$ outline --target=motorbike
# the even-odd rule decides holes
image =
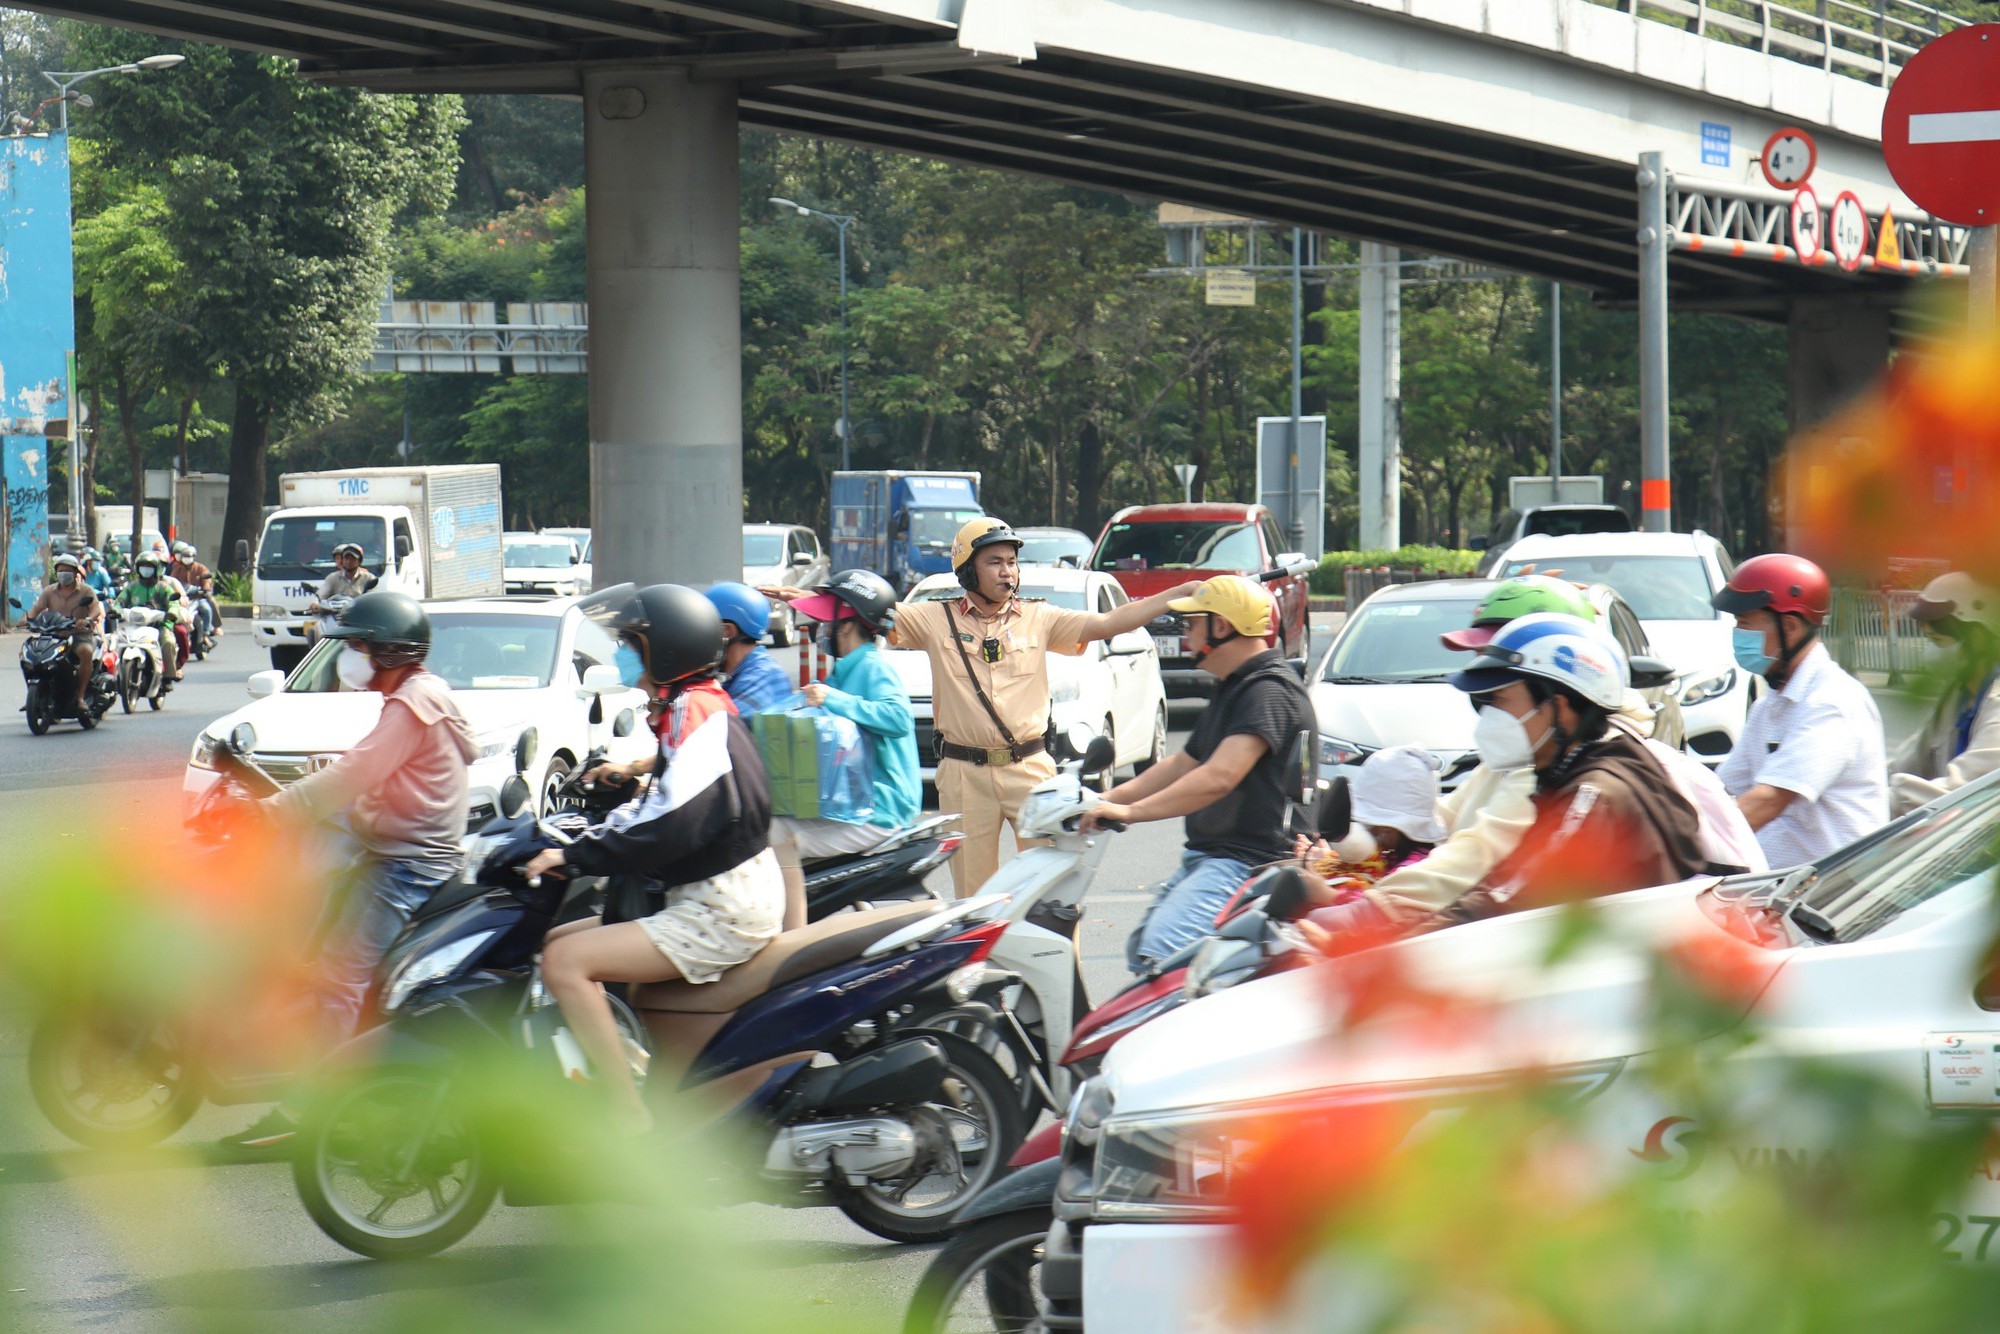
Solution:
[[[1004,923],[968,921],[977,900],[946,907],[921,901],[838,914],[783,935],[715,983],[641,986],[612,1006],[635,1065],[658,1044],[696,1053],[678,1087],[719,1090],[731,1075],[771,1070],[726,1119],[762,1147],[761,1161],[745,1163],[702,1147],[701,1157],[769,1201],[792,1208],[831,1205],[874,1234],[897,1241],[929,1240],[948,1231],[954,1212],[999,1176],[1024,1126],[1008,1078],[979,1047],[955,1035],[914,1029],[911,1018],[952,998],[991,999],[1011,978],[986,966]],[[571,841],[572,813],[538,821],[527,813],[527,784],[508,780],[499,815],[478,832],[465,890],[412,925],[385,959],[378,1029],[335,1055],[349,1073],[309,1110],[298,1137],[293,1180],[307,1212],[330,1239],[366,1257],[430,1255],[457,1242],[502,1198],[516,1206],[573,1201],[573,1193],[551,1183],[548,1164],[510,1159],[458,1092],[457,1076],[489,1057],[526,1055],[549,1097],[563,1097],[588,1071],[538,973],[540,941],[570,900],[595,891],[590,877],[524,877],[519,869],[541,849]],[[509,1086],[532,1097],[532,1075]]]
[[[901,901],[937,902],[923,878],[952,857],[964,840],[954,828],[958,816],[949,814],[930,818],[896,832],[869,851],[804,863],[808,922],[816,922],[831,914],[859,906]]]
[[[95,729],[115,697],[114,676],[108,664],[108,651],[102,650],[92,659],[90,680],[80,709],[76,703],[75,680],[76,664],[70,649],[76,626],[72,617],[46,610],[27,621],[23,627],[28,637],[22,649],[20,664],[26,684],[25,712],[31,733],[42,736],[61,718],[74,718],[85,731]],[[9,598],[9,604],[19,609],[20,601]]]
[[[197,661],[204,660],[214,648],[220,636],[220,614],[212,594],[205,589],[189,588],[186,601],[193,614],[188,626],[189,644],[189,656]]]
[[[138,701],[143,700],[157,712],[170,685],[166,675],[164,654],[176,652],[163,612],[151,607],[112,608],[118,623],[118,632],[114,642],[117,659],[117,692],[123,713],[132,713]]]
[[[316,617],[308,626],[309,637],[315,641],[337,626],[341,618],[354,601],[353,597],[341,595],[330,597],[322,601],[315,599],[311,609]]]

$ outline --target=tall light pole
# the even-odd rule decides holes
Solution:
[[[855,215],[839,215],[806,206],[782,197],[770,197],[768,202],[775,206],[792,210],[801,216],[815,217],[835,225],[838,233],[840,350],[840,413],[836,428],[841,443],[841,467],[843,471],[850,467],[850,444],[851,434],[848,385],[847,248],[846,238],[849,226],[856,220]]]
[[[79,83],[104,74],[134,74],[166,70],[185,62],[185,55],[164,52],[134,62],[84,71],[42,71],[58,92],[49,100],[59,102],[58,130],[61,136],[66,181],[70,181],[70,197],[73,201],[73,181],[70,176],[69,107],[73,100],[90,106],[87,95],[71,92]],[[82,436],[79,405],[76,396],[73,355],[66,360],[65,406],[69,424],[69,546],[91,545],[94,535],[82,532],[85,510],[82,476]],[[139,510],[135,510],[134,532],[139,531],[143,499],[143,484],[140,489]],[[73,204],[67,224],[73,227]],[[73,257],[71,281],[74,290]]]

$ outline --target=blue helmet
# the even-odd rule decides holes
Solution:
[[[735,625],[740,636],[753,642],[762,642],[768,631],[771,614],[770,602],[765,596],[746,584],[735,582],[722,582],[712,585],[706,592],[707,598],[714,606],[721,620]]]
[[[1501,628],[1468,669],[1452,674],[1451,683],[1467,693],[1481,693],[1525,677],[1539,678],[1569,689],[1609,713],[1619,710],[1630,679],[1626,656],[1616,641],[1599,627],[1574,616],[1558,613],[1536,613],[1515,619]]]

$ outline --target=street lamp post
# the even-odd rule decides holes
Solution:
[[[836,225],[838,236],[840,350],[840,411],[836,429],[840,438],[842,471],[850,468],[850,450],[851,428],[849,413],[847,292],[848,288],[847,244],[846,239],[849,226],[856,220],[854,215],[839,215],[806,206],[782,197],[770,197],[768,202],[777,207],[791,209],[801,216],[815,217]]]
[[[83,71],[43,71],[43,76],[56,87],[58,93],[51,100],[59,103],[58,124],[65,164],[65,180],[69,179],[70,150],[68,109],[73,99],[89,106],[87,95],[73,94],[72,90],[84,81],[105,74],[134,74],[166,70],[183,63],[186,57],[176,53],[161,53],[134,62]],[[65,381],[65,409],[68,415],[70,468],[69,473],[70,546],[90,545],[92,535],[82,532],[85,509],[81,467],[82,433],[73,374],[73,357],[66,362]],[[73,227],[73,205],[69,222]],[[72,290],[74,286],[73,262],[72,258]],[[140,500],[143,509],[143,487]]]

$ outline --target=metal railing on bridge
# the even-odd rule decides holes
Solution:
[[[1794,0],[1790,5],[1772,0],[1590,0],[1595,3],[1643,18],[1682,27],[1705,37],[1889,86],[1898,70],[1927,41],[1971,22],[1914,0]]]
[[[1920,594],[1912,590],[1872,590],[1836,589],[1822,636],[1835,660],[1849,672],[1885,675],[1888,685],[1898,686],[1932,668],[1939,661],[1939,653],[1910,614]]]

